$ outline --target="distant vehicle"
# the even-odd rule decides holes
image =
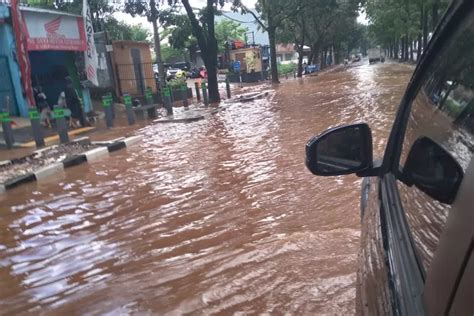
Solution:
[[[319,69],[319,65],[314,64],[310,64],[305,67],[304,72],[305,74],[309,74],[317,72]]]
[[[170,67],[166,70],[167,74],[167,80],[171,80],[176,78],[177,73],[181,71],[181,69],[177,68]]]
[[[378,62],[385,62],[385,54],[383,48],[382,50],[379,46],[375,48],[371,48],[368,50],[369,64],[370,64]]]
[[[368,123],[360,123],[335,127],[310,139],[306,146],[306,164],[312,173],[322,176],[337,176],[352,174],[363,177],[360,202],[361,236],[356,287],[356,315],[474,315],[473,291],[474,287],[474,89],[473,81],[474,65],[474,42],[470,39],[474,38],[474,0],[460,0],[452,2],[421,58],[401,100],[382,159],[373,159],[373,138]],[[379,48],[369,51],[372,62],[383,58]]]
[[[171,65],[172,68],[181,69],[181,70],[190,71],[194,66],[195,65],[189,62],[178,62]]]
[[[359,62],[361,59],[361,54],[357,54],[357,56],[356,54],[352,60],[352,62]]]
[[[205,67],[201,67],[199,72],[200,78],[207,79],[208,76],[207,71]]]

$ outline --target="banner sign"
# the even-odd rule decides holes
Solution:
[[[87,48],[83,19],[79,17],[68,15],[50,13],[50,12],[39,12],[23,8],[22,11],[26,25],[27,43],[27,47],[29,51],[48,50],[77,51],[85,51]]]
[[[35,103],[32,85],[31,80],[31,68],[28,54],[27,49],[27,38],[26,33],[27,33],[25,24],[24,19],[19,7],[18,0],[11,0],[11,6],[12,24],[15,37],[16,44],[17,60],[19,65],[23,89],[25,93],[27,102],[29,107],[33,107],[36,105]]]
[[[85,22],[85,32],[86,36],[87,48],[85,52],[85,67],[87,78],[93,85],[98,86],[99,84],[97,75],[98,61],[98,57],[95,45],[94,38],[94,33],[91,16],[90,8],[88,4],[87,0],[83,0],[83,18]]]

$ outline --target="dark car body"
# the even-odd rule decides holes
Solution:
[[[383,158],[379,161],[372,161],[372,140],[369,125],[362,123],[337,127],[312,138],[306,145],[306,164],[315,175],[331,176],[354,173],[363,178],[361,197],[361,218],[362,228],[357,281],[357,296],[356,307],[358,314],[375,315],[474,315],[474,309],[474,79],[474,1],[454,1],[444,16],[416,68],[399,107]]]

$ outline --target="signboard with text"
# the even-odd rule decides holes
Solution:
[[[81,51],[87,50],[87,45],[83,21],[84,18],[70,15],[55,14],[47,12],[38,12],[22,9],[27,31],[27,47],[29,51],[46,50]]]

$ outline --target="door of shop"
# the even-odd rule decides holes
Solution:
[[[2,78],[0,81],[0,110],[6,110],[7,100],[9,100],[8,103],[9,111],[11,115],[18,115],[17,105],[14,93],[14,89],[10,72],[8,60],[6,56],[0,56],[0,78]]]
[[[144,83],[144,78],[142,69],[142,65],[140,51],[139,49],[132,48],[131,50],[131,54],[133,63],[135,76],[137,85],[137,90],[138,90],[140,94],[144,95],[145,90]]]

